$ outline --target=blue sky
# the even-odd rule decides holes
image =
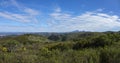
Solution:
[[[120,29],[120,0],[0,0],[0,32],[66,32],[75,30],[86,31],[99,31],[97,32],[106,31],[119,31]]]

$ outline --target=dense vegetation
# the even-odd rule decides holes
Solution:
[[[78,32],[76,33],[51,33],[47,35],[30,34],[26,34],[18,36],[8,36],[1,38],[0,39],[0,63],[120,63],[120,32],[84,32]]]

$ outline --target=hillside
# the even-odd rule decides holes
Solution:
[[[7,36],[0,38],[0,63],[120,63],[120,32],[73,32],[71,33],[51,33],[43,34],[41,35],[37,33],[31,34],[25,34],[13,36],[12,35],[8,36]]]

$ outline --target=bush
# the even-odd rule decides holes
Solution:
[[[106,47],[102,49],[100,53],[100,59],[101,63],[120,63],[120,48],[110,47]]]

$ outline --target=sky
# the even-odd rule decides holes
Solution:
[[[67,32],[76,30],[83,31],[101,32],[108,31],[119,31],[120,29],[120,0],[0,0],[0,32]]]

